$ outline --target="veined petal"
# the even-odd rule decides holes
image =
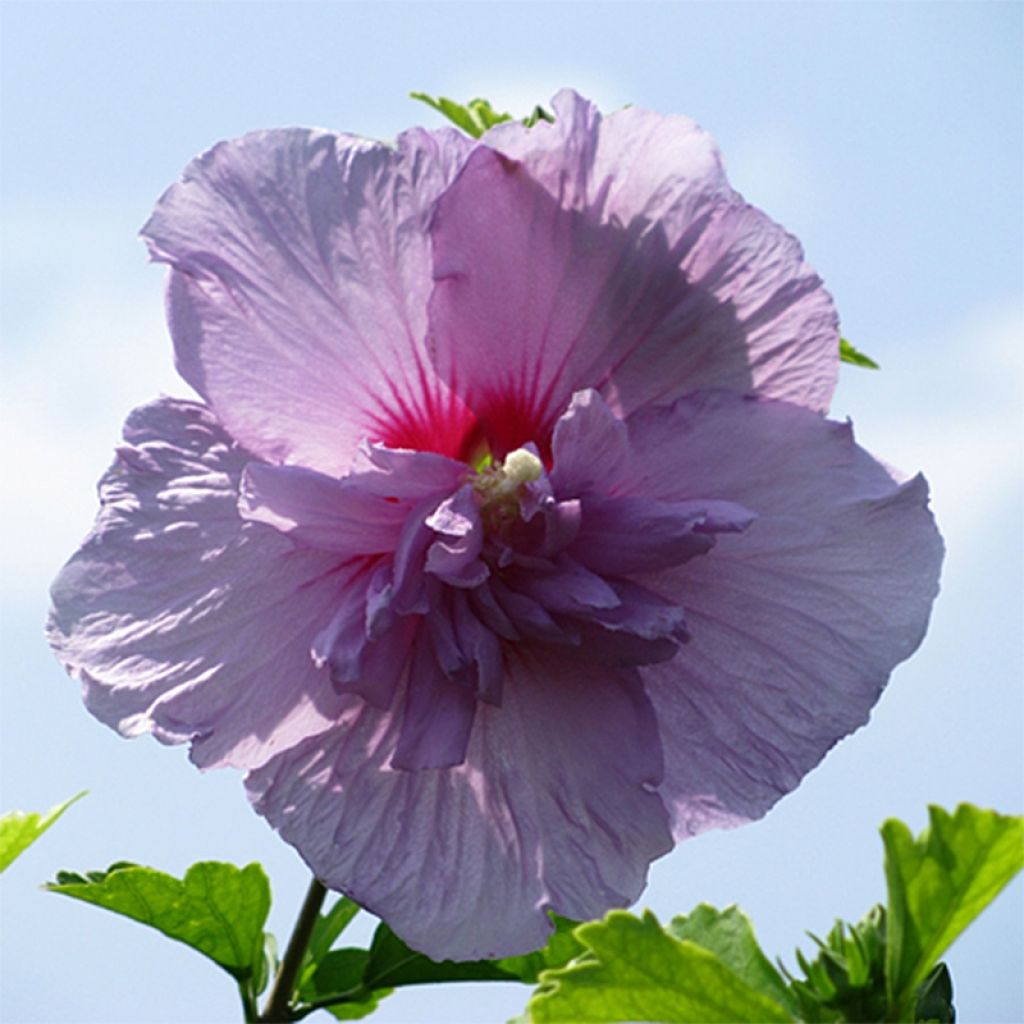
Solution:
[[[318,878],[384,918],[409,944],[436,959],[495,957],[526,952],[544,943],[550,930],[547,908],[580,920],[635,901],[643,887],[649,861],[670,849],[664,809],[651,788],[660,779],[661,755],[651,709],[634,674],[533,656],[510,663],[502,707],[480,704],[464,764],[445,771],[395,771],[389,767],[400,726],[396,720],[364,707],[328,735],[274,761],[246,781],[256,807],[300,852]]]
[[[476,149],[440,202],[431,227],[436,285],[429,309],[438,369],[477,414],[498,450],[512,448],[528,435],[544,438],[575,390],[594,386],[622,414],[702,388],[724,388],[779,397],[820,410],[827,409],[838,368],[838,322],[831,300],[794,239],[728,188],[714,143],[692,120],[630,108],[604,118],[582,98],[566,91],[556,98],[556,122],[528,129],[513,124],[498,126],[484,140],[496,153]]]
[[[392,445],[458,454],[472,418],[430,369],[424,341],[430,269],[426,221],[434,200],[450,181],[472,144],[454,131],[404,133],[395,148],[353,137],[299,128],[255,133],[217,146],[188,165],[182,182],[167,190],[143,231],[153,257],[172,266],[167,307],[180,373],[207,399],[231,435],[269,461],[290,461],[337,475],[347,471],[359,441],[366,437]]]
[[[308,546],[334,552],[344,558],[393,552],[409,509],[403,504],[360,488],[358,476],[340,479],[300,467],[268,465],[259,461],[247,466],[241,478],[239,512],[246,519],[267,524]]]
[[[340,702],[310,656],[310,637],[328,617],[348,579],[330,554],[298,550],[287,538],[260,524],[243,522],[237,511],[239,478],[251,456],[236,447],[205,406],[164,398],[134,411],[125,427],[126,444],[101,483],[102,510],[92,533],[54,582],[48,636],[59,658],[82,681],[86,705],[100,720],[128,736],[150,731],[166,742],[192,741],[192,758],[203,768],[227,763],[248,769],[331,725]]]
[[[684,607],[691,640],[669,664],[641,668],[666,742],[666,776],[661,791],[672,811],[677,836],[758,817],[806,775],[838,740],[865,723],[893,668],[912,654],[922,639],[937,589],[943,548],[927,505],[927,487],[921,476],[900,484],[882,464],[854,444],[851,429],[785,403],[747,400],[723,393],[700,396],[633,418],[629,427],[637,456],[632,485],[666,499],[707,491],[758,510],[758,519],[743,533],[719,535],[716,550],[679,568],[647,578],[650,586]]]

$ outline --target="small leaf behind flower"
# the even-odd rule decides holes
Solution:
[[[52,808],[44,814],[34,812],[12,811],[0,817],[0,872],[4,871],[11,863],[33,843],[73,804],[83,797],[87,791],[83,791],[68,800]]]
[[[311,977],[299,988],[299,995],[302,1002],[324,1008],[336,1018],[344,1020],[361,1019],[376,1010],[381,999],[391,994],[392,988],[379,988],[373,991],[364,984],[364,978],[370,955],[366,949],[346,948],[325,953],[317,963]]]
[[[410,97],[426,104],[441,114],[473,138],[479,138],[488,130],[496,125],[513,119],[510,113],[496,111],[487,99],[475,98],[463,104],[446,97],[434,97],[422,92],[411,92]],[[526,127],[532,127],[540,121],[553,122],[554,116],[538,104],[529,115],[521,120]]]
[[[561,967],[582,953],[585,948],[575,934],[575,929],[579,928],[579,923],[551,912],[550,916],[555,928],[547,945],[541,949],[525,955],[501,959],[495,962],[500,969],[508,972],[518,980],[530,984],[536,984],[541,971]]]
[[[104,873],[92,872],[85,876],[62,872],[46,889],[107,909],[148,925],[204,954],[241,982],[259,974],[264,953],[264,927],[270,907],[270,887],[261,865],[253,863],[243,868],[220,862],[202,862],[192,865],[181,880],[147,867],[119,864]]]
[[[540,105],[536,105],[530,115],[523,119],[523,124],[528,128],[535,126],[538,122],[543,121],[550,123],[554,123],[555,119],[553,114]]]
[[[880,369],[879,365],[872,359],[854,347],[849,341],[844,338],[840,338],[840,361],[863,368],[874,369]]]
[[[441,982],[498,980],[505,981],[518,981],[518,976],[498,966],[501,961],[435,961],[411,949],[386,924],[381,923],[376,930],[371,945],[364,981],[368,988],[393,987]]]
[[[321,945],[303,973],[299,991],[301,1001],[299,1012],[304,1015],[314,1007],[324,1008],[340,1019],[354,1019],[370,1013],[381,999],[398,987],[446,982],[493,981],[536,983],[540,971],[565,964],[584,949],[572,934],[577,923],[553,914],[554,931],[546,947],[526,955],[490,961],[435,961],[412,949],[383,922],[376,929],[369,951],[351,948],[327,952]],[[338,903],[317,925],[338,911]]]
[[[755,990],[715,954],[689,940],[683,942],[664,929],[649,911],[642,919],[621,911],[613,911],[602,921],[582,925],[574,932],[588,952],[564,968],[543,972],[540,987],[529,1002],[530,1019],[537,1024],[560,1022],[579,1024],[606,1024],[625,1021],[656,1021],[684,1023],[791,1022],[793,1017],[775,1000]]]
[[[478,138],[496,124],[511,120],[511,115],[495,111],[487,100],[480,98],[472,99],[465,105],[445,97],[434,97],[422,92],[411,92],[410,97],[425,103],[447,118],[473,138]]]

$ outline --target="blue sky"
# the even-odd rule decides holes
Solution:
[[[695,839],[655,865],[642,904],[667,917],[703,900],[747,909],[767,950],[788,957],[808,928],[822,933],[836,916],[857,918],[884,893],[877,825],[893,814],[923,827],[926,803],[973,802],[1019,813],[1024,805],[1022,466],[1022,5],[987,3],[377,3],[4,3],[2,10],[3,411],[6,491],[0,613],[3,691],[0,773],[3,806],[43,809],[86,787],[92,794],[4,876],[0,1016],[6,1021],[223,1021],[237,1018],[233,987],[202,959],[118,918],[37,891],[57,868],[87,869],[128,858],[179,873],[195,859],[261,860],[277,895],[271,926],[284,938],[307,882],[299,859],[247,808],[237,776],[195,773],[181,750],[121,740],[90,718],[42,639],[48,581],[90,525],[95,487],[128,409],[158,392],[188,393],[174,375],[162,314],[162,271],[147,264],[135,234],[156,198],[197,151],[249,129],[303,122],[386,138],[412,123],[437,124],[435,115],[406,98],[410,89],[491,100],[520,112],[570,84],[610,109],[628,103],[694,116],[718,138],[734,185],[798,236],[838,302],[845,334],[884,365],[879,375],[845,368],[832,414],[852,417],[861,443],[906,470],[925,470],[950,551],[930,633],[917,657],[897,671],[869,726],[840,745],[798,790],[755,826]],[[1021,882],[959,942],[949,958],[963,1021],[1024,1020]],[[384,1003],[376,1020],[476,1023],[505,1020],[523,1007],[525,989],[469,986],[400,993]]]

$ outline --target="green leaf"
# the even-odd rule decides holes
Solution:
[[[325,953],[316,966],[311,978],[300,987],[299,994],[303,1003],[325,1009],[338,1019],[360,1019],[375,1011],[381,1000],[391,993],[392,988],[379,988],[373,991],[365,984],[364,979],[370,955],[366,949],[346,948]],[[300,1003],[299,1012],[303,1009]]]
[[[584,956],[563,968],[545,972],[528,1008],[534,1024],[571,1021],[575,1024],[605,1024],[622,1021],[655,1021],[685,1024],[692,1022],[720,1022],[724,1024],[792,1021],[791,1015],[776,1001],[753,989],[716,955],[691,941],[681,941],[664,929],[649,911],[641,919],[621,911],[612,911],[603,921],[585,924],[574,931],[588,951]]]
[[[298,976],[297,985],[301,991],[337,939],[360,910],[360,906],[346,896],[340,896],[326,913],[319,914],[313,928]]]
[[[495,125],[512,119],[510,114],[495,111],[487,100],[480,98],[472,99],[465,105],[445,97],[434,98],[423,92],[411,92],[411,98],[424,102],[450,120],[473,138],[478,138]]]
[[[523,119],[523,124],[528,128],[535,126],[538,122],[543,121],[553,124],[555,120],[554,115],[547,111],[543,106],[536,105],[530,115]]]
[[[385,924],[381,923],[376,930],[371,945],[364,981],[368,988],[393,987],[440,982],[497,980],[502,981],[517,981],[517,975],[498,966],[499,962],[486,960],[461,962],[451,961],[436,962],[410,948]]]
[[[840,361],[868,369],[880,369],[879,364],[866,355],[855,348],[849,341],[844,338],[840,338]]]
[[[955,1024],[952,981],[948,969],[944,963],[939,963],[917,991],[915,1010],[913,1018],[915,1022],[929,1022],[929,1024]]]
[[[737,976],[754,990],[772,999],[795,1015],[798,1009],[796,1001],[781,975],[763,952],[757,941],[749,918],[733,905],[721,911],[707,904],[699,904],[689,915],[676,917],[667,925],[667,930],[678,939],[692,942],[714,954]]]
[[[409,97],[425,103],[474,138],[479,138],[488,130],[495,125],[512,120],[512,114],[496,111],[487,99],[475,98],[463,104],[446,97],[434,97],[422,92],[411,92]],[[554,122],[554,116],[538,104],[527,117],[522,119],[522,123],[528,128],[532,127],[540,121]]]
[[[469,981],[519,981],[535,985],[541,971],[564,965],[584,949],[573,933],[578,923],[552,913],[554,930],[547,946],[529,954],[501,959],[458,962],[454,961],[436,962],[410,948],[384,923],[377,927],[372,943],[366,977],[367,985],[373,989],[383,984],[392,987],[440,982]]]
[[[12,811],[0,817],[0,872],[4,871],[11,863],[33,843],[74,803],[83,797],[87,791],[82,791],[65,802],[54,807],[44,814],[34,812]]]
[[[952,815],[935,805],[929,808],[930,826],[915,840],[906,824],[894,819],[884,822],[881,831],[886,853],[885,868],[889,897],[886,972],[890,1019],[906,1019],[914,1004],[919,989],[950,945],[1024,866],[1024,817],[1005,816],[962,803]]]
[[[574,934],[579,923],[551,912],[550,916],[554,926],[554,931],[547,945],[541,949],[525,955],[501,959],[494,962],[500,969],[507,972],[520,981],[530,984],[536,984],[541,971],[561,967],[584,951],[584,947]]]
[[[104,873],[92,872],[84,876],[66,872],[59,873],[56,881],[45,888],[110,910],[150,926],[204,954],[241,982],[260,975],[264,953],[264,928],[270,905],[270,886],[261,865],[253,863],[241,869],[227,863],[203,862],[191,865],[182,881],[148,867],[117,864]]]
[[[312,931],[307,951],[312,959],[318,961],[328,952],[333,944],[361,909],[358,904],[345,896],[340,896],[328,911],[319,915]]]
[[[804,980],[792,979],[792,990],[799,1003],[798,1016],[809,1024],[836,1021],[877,1021],[885,1019],[887,1004],[885,977],[886,911],[877,904],[858,924],[852,926],[838,920],[824,941],[811,934],[818,947],[818,956],[811,962],[798,950],[795,957],[805,976]]]

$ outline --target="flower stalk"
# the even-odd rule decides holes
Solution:
[[[298,973],[326,895],[326,887],[314,877],[311,882],[297,919],[285,953],[280,965],[264,1010],[258,1021],[264,1024],[276,1024],[292,1021],[291,1002]]]

